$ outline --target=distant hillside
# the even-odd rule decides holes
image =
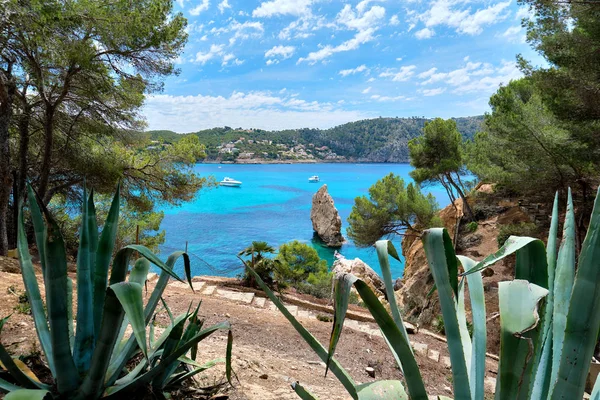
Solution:
[[[239,161],[255,159],[276,160],[314,160],[360,162],[409,162],[407,144],[409,140],[420,135],[427,119],[412,117],[414,118],[380,118],[363,120],[349,123],[328,129],[300,129],[277,131],[271,131],[225,127],[208,129],[192,133],[198,136],[201,142],[207,146],[209,160]],[[479,129],[483,120],[483,116],[455,118],[459,130],[465,138],[471,139]],[[176,141],[183,136],[171,131],[147,131],[151,139],[167,143]]]

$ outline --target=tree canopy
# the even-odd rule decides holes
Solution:
[[[350,226],[347,230],[348,236],[360,247],[372,246],[375,242],[383,237],[394,234],[401,234],[407,229],[416,230],[428,228],[439,224],[439,220],[436,216],[439,207],[433,195],[424,195],[417,186],[411,183],[406,185],[401,177],[392,173],[379,180],[369,188],[369,197],[363,196],[356,198],[348,220]]]
[[[293,285],[307,280],[311,274],[316,275],[323,274],[328,272],[327,262],[320,258],[316,250],[311,246],[296,240],[289,243],[279,246],[279,252],[276,258],[280,264],[276,274],[277,279],[289,283]]]

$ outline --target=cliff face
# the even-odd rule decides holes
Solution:
[[[332,247],[340,247],[345,241],[341,233],[342,222],[333,200],[327,190],[327,185],[325,184],[317,191],[312,200],[311,219],[314,230],[327,246]]]

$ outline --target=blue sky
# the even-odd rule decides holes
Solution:
[[[515,64],[515,56],[520,53],[535,63],[542,62],[525,42],[525,33],[520,21],[530,14],[513,0],[420,0],[383,1],[287,0],[250,1],[246,0],[177,0],[174,7],[188,18],[189,39],[184,52],[175,62],[182,74],[167,79],[163,92],[149,96],[143,110],[149,129],[168,129],[180,132],[188,132],[218,126],[271,129],[311,127],[325,128],[356,120],[381,116],[398,116],[455,117],[481,114],[488,110],[488,98],[501,85],[521,76]]]

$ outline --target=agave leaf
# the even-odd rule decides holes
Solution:
[[[46,271],[45,247],[45,225],[42,213],[39,207],[36,195],[31,185],[28,182],[27,186],[29,207],[32,219],[37,248],[44,277],[46,276]]]
[[[23,281],[31,307],[32,316],[34,321],[37,335],[50,369],[53,375],[55,374],[54,357],[51,338],[43,303],[29,251],[23,220],[22,208],[19,213],[18,228],[18,243],[17,248]]]
[[[191,371],[186,372],[174,377],[168,383],[168,387],[172,387],[175,388],[180,386],[182,382],[188,379],[221,363],[225,362],[226,359],[220,358],[209,361],[204,364],[194,362],[193,364],[188,362],[193,360],[188,359],[184,362],[197,367]],[[181,356],[178,360],[182,361]]]
[[[235,374],[232,367],[232,358],[233,338],[233,334],[231,330],[229,330],[228,333],[228,337],[226,351],[226,377],[229,383],[229,384],[233,386],[232,377],[232,375],[235,375],[239,383],[239,380]]]
[[[551,382],[555,382],[557,377],[563,351],[563,345],[567,321],[567,317],[575,276],[575,219],[573,206],[570,189],[568,195],[568,203],[563,232],[563,237],[558,256],[556,268],[556,275],[554,287],[553,329],[552,337],[553,350],[551,376]]]
[[[71,393],[79,386],[79,375],[72,356],[69,337],[68,307],[72,305],[67,303],[67,262],[64,241],[57,223],[45,208],[44,210],[48,224],[46,232],[45,251],[49,289],[47,287],[47,303],[50,325],[50,333],[56,371],[55,378],[60,393]]]
[[[394,285],[392,281],[391,270],[388,256],[392,256],[399,261],[399,257],[397,252],[391,241],[387,240],[380,240],[375,244],[385,286],[386,294],[390,307],[393,319],[407,341],[409,341],[407,332],[402,320],[396,300],[394,289]]]
[[[155,367],[144,374],[138,377],[133,381],[126,385],[116,386],[112,386],[105,390],[104,397],[108,399],[113,398],[122,398],[123,394],[134,392],[140,388],[148,384],[159,375],[163,373],[166,368],[189,350],[192,346],[212,334],[218,330],[229,330],[230,326],[229,322],[222,322],[201,331],[192,338],[188,342],[180,344],[174,352]]]
[[[178,361],[176,360],[168,365],[164,365],[165,361],[177,348],[182,338],[185,323],[189,317],[189,314],[186,314],[186,317],[173,327],[166,340],[164,346],[160,364],[164,367],[162,373],[157,375],[152,382],[152,386],[156,389],[161,389],[164,387],[165,383],[173,369],[173,365],[177,365]]]
[[[465,306],[465,299],[464,288],[465,284],[463,278],[458,286],[458,296],[456,306],[456,313],[460,334],[461,341],[469,380],[471,382],[471,362],[472,343],[468,329],[467,324]],[[470,383],[470,388],[474,384]]]
[[[335,279],[334,288],[335,311],[334,318],[328,351],[325,374],[326,375],[331,361],[341,334],[343,325],[348,307],[349,301],[350,290],[354,282],[357,278],[350,274],[342,274]]]
[[[600,286],[597,282],[600,282],[600,197],[597,193],[587,234],[581,248],[580,254],[567,317],[565,335],[557,380],[551,394],[551,399],[570,398],[576,399],[583,396],[587,374],[600,328]],[[556,287],[558,284],[558,272],[557,270]],[[558,300],[555,296],[555,308]]]
[[[516,254],[515,279],[522,279],[547,289],[548,287],[548,270],[546,252],[543,242],[535,240],[517,251]]]
[[[317,396],[313,394],[305,388],[298,382],[296,382],[291,384],[292,389],[293,389],[298,396],[303,400],[319,400]]]
[[[92,287],[90,263],[90,241],[88,225],[88,205],[85,187],[84,185],[82,213],[77,261],[77,327],[73,351],[73,359],[80,374],[88,371],[94,346],[93,306]],[[72,308],[72,303],[68,303],[67,307]],[[72,319],[67,323],[72,324]],[[72,317],[72,309],[70,313]]]
[[[171,322],[172,324],[174,321],[174,317],[170,309],[170,308],[164,299],[164,298],[161,297],[160,300],[168,315]]]
[[[89,254],[90,276],[90,281],[92,286],[95,278],[96,255],[97,255],[99,237],[98,232],[97,219],[95,206],[94,201],[94,190],[92,189],[89,196],[88,200],[87,211],[87,225],[89,241]]]
[[[369,382],[358,386],[359,400],[376,400],[380,399],[393,400],[410,400],[400,381],[394,380],[384,380],[382,381]]]
[[[18,390],[12,391],[3,398],[6,400],[38,400],[51,399],[52,397],[49,391],[45,390],[20,389]]]
[[[481,272],[476,272],[466,276],[469,292],[472,312],[473,332],[472,350],[470,360],[470,373],[469,378],[471,394],[474,399],[479,399],[484,397],[484,389],[486,350],[487,339],[485,301],[483,285]],[[457,256],[465,271],[470,271],[477,263],[473,260],[464,256]]]
[[[382,332],[389,342],[398,356],[402,363],[402,367],[410,396],[413,400],[428,399],[421,375],[409,342],[407,342],[395,323],[391,317],[365,282],[356,278],[354,285]]]
[[[474,268],[462,275],[466,275],[480,271],[494,264],[504,258],[531,244],[533,242],[542,242],[538,239],[528,237],[510,236],[503,245],[497,252],[486,257],[475,266]]]
[[[455,396],[460,399],[471,399],[469,376],[463,348],[462,338],[457,315],[457,300],[454,296],[455,292],[452,283],[457,270],[457,260],[450,237],[445,229],[439,228],[425,230],[422,239],[426,255],[437,289],[448,342],[448,347],[452,366],[453,382]],[[470,272],[477,268],[477,266],[469,271]]]
[[[5,391],[7,392],[11,392],[19,390],[22,390],[22,388],[1,378],[0,379],[0,389]]]
[[[523,392],[527,393],[528,387],[521,386],[528,362],[534,350],[531,337],[527,334],[536,328],[539,322],[538,307],[541,300],[548,294],[548,290],[539,286],[523,280],[516,280],[512,281],[499,283],[499,301],[501,336],[499,371],[496,389],[496,399],[517,399]]]
[[[33,389],[50,389],[47,385],[42,384],[27,366],[18,359],[13,359],[2,344],[0,344],[0,360],[2,368],[8,371],[10,374],[21,387]]]
[[[599,380],[597,376],[590,396],[590,400],[600,400],[600,378]]]
[[[71,349],[74,349],[75,339],[74,325],[73,316],[73,307],[67,307],[67,321],[68,327],[69,341]],[[69,277],[66,282],[67,284],[67,292],[66,296],[67,298],[67,304],[73,304],[73,282]]]
[[[117,232],[119,216],[120,198],[120,183],[117,188],[97,246],[96,263],[93,269],[94,273],[93,292],[93,316],[95,333],[95,337],[98,338],[101,327],[107,284],[109,266],[113,253]]]
[[[130,337],[127,343],[123,349],[115,358],[111,360],[110,367],[108,374],[107,386],[111,386],[118,379],[118,375],[125,366],[127,362],[133,355],[136,349],[136,341],[134,337]],[[159,301],[167,285],[171,275],[163,269],[147,304],[144,311],[146,324],[148,324],[153,316]],[[183,257],[184,263],[190,265],[189,257],[185,252],[177,251],[171,254],[165,263],[166,267],[172,270],[179,257]]]
[[[315,337],[298,322],[275,295],[266,285],[255,271],[245,262],[241,260],[244,264],[248,272],[253,276],[260,287],[267,295],[269,298],[292,325],[304,340],[319,357],[325,363],[328,358],[328,352]],[[356,386],[353,380],[347,372],[337,361],[335,358],[332,357],[329,368],[346,389],[353,399],[357,399],[358,395],[356,391]]]
[[[114,292],[131,324],[134,335],[146,359],[148,355],[146,340],[142,293],[142,287],[139,283],[133,282],[121,282],[110,285],[110,289]]]
[[[540,329],[541,333],[540,344],[541,351],[536,352],[533,359],[531,388],[529,396],[531,400],[547,400],[550,387],[551,377],[551,362],[553,342],[552,331],[552,318],[554,307],[554,292],[557,249],[556,245],[558,232],[558,193],[556,193],[554,201],[551,222],[547,244],[546,252],[548,273],[548,287],[549,293],[547,297]]]

